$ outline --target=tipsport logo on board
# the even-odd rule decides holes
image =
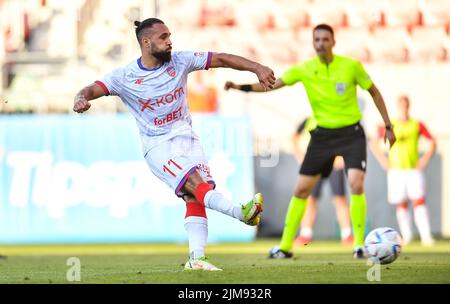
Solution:
[[[4,190],[2,201],[14,208],[26,208],[30,205],[45,208],[48,217],[57,219],[64,217],[69,208],[82,205],[94,208],[107,208],[111,218],[122,218],[127,217],[130,209],[151,202],[160,207],[168,207],[180,204],[180,200],[175,196],[172,190],[152,174],[145,161],[126,161],[122,162],[102,161],[97,161],[87,165],[72,161],[55,161],[53,154],[48,152],[12,151],[5,153],[0,150],[0,166],[3,167],[2,186]],[[235,171],[235,166],[224,153],[217,153],[211,158],[210,163],[214,178],[225,194],[231,195],[232,191],[226,187],[227,180]]]

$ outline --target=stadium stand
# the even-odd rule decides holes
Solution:
[[[450,27],[450,0],[345,0],[341,1],[321,0],[257,0],[229,1],[195,0],[187,1],[177,0],[157,1],[157,5],[136,0],[127,1],[109,0],[71,0],[63,2],[54,0],[28,0],[22,1],[0,0],[0,48],[2,96],[19,98],[21,102],[1,106],[2,112],[70,112],[70,101],[75,91],[88,79],[94,79],[119,64],[125,64],[139,53],[132,28],[132,21],[150,16],[156,10],[159,17],[167,22],[173,33],[174,49],[225,51],[239,54],[280,69],[313,56],[311,28],[318,23],[325,22],[334,26],[337,40],[336,52],[355,57],[364,62],[376,66],[411,63],[425,65],[437,62],[450,63],[449,47]],[[124,111],[123,106],[119,103],[102,103],[92,111]],[[34,88],[33,94],[27,94],[21,89],[25,85]],[[51,90],[52,98],[47,97]]]
[[[370,41],[371,33],[367,27],[348,27],[346,28],[340,28],[335,31],[335,35],[336,43],[335,49],[336,53],[345,54],[356,58],[363,62],[372,62],[372,50],[370,45]]]
[[[449,52],[449,38],[445,31],[444,27],[440,26],[429,26],[427,27],[415,27],[411,34],[412,45],[411,60],[418,62],[427,62],[440,61],[440,62],[448,60]]]
[[[371,43],[374,56],[374,61],[383,62],[397,62],[402,63],[410,61],[410,38],[407,31],[404,27],[386,27],[382,28],[377,28],[373,31],[371,39]]]

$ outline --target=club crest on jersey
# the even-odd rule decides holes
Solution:
[[[169,66],[166,70],[166,72],[167,72],[169,76],[174,77],[176,76],[176,71],[174,67],[173,66]]]
[[[346,87],[346,83],[344,82],[337,82],[339,83],[335,83],[335,89],[337,93],[337,94],[341,95],[345,93]]]

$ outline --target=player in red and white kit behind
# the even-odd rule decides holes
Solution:
[[[378,140],[371,141],[371,148],[380,164],[387,172],[388,202],[396,206],[396,215],[399,227],[403,240],[403,245],[409,244],[413,239],[413,233],[410,223],[410,216],[408,210],[408,202],[412,202],[415,223],[418,229],[422,244],[426,246],[432,246],[435,242],[431,232],[430,221],[428,213],[428,209],[425,203],[426,190],[424,172],[436,150],[436,140],[430,133],[423,122],[410,116],[410,102],[409,97],[405,95],[401,95],[398,99],[397,105],[399,111],[397,119],[393,120],[394,128],[394,132],[398,140],[396,144],[389,152],[387,157],[381,147],[382,139],[384,135],[384,128],[379,128],[379,132]],[[427,148],[424,154],[420,156],[419,149],[419,140],[422,136],[428,143]]]
[[[187,270],[221,270],[205,259],[205,249],[208,234],[205,207],[224,213],[249,225],[258,225],[263,207],[263,197],[259,192],[248,204],[236,205],[229,201],[219,192],[214,190],[215,184],[209,170],[208,164],[198,137],[191,128],[191,118],[187,103],[187,77],[189,73],[198,70],[223,67],[253,72],[258,78],[262,86],[268,89],[273,87],[275,80],[274,72],[267,67],[239,56],[221,53],[190,52],[186,51],[178,52],[172,51],[171,34],[167,26],[160,19],[150,18],[140,22],[136,21],[136,35],[141,48],[142,56],[124,67],[116,69],[99,80],[81,90],[75,97],[73,111],[80,113],[87,111],[91,105],[89,101],[106,95],[115,95],[121,98],[135,118],[140,132],[144,156],[152,172],[174,190],[177,196],[182,197],[186,203],[185,226],[189,240],[190,260],[184,265]]]

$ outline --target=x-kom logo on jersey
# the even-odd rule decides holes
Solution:
[[[173,91],[163,96],[155,98],[150,98],[145,101],[139,99],[138,101],[142,106],[141,111],[143,111],[146,109],[153,111],[155,106],[157,108],[164,106],[173,102],[179,99],[184,93],[183,87],[179,87]]]

